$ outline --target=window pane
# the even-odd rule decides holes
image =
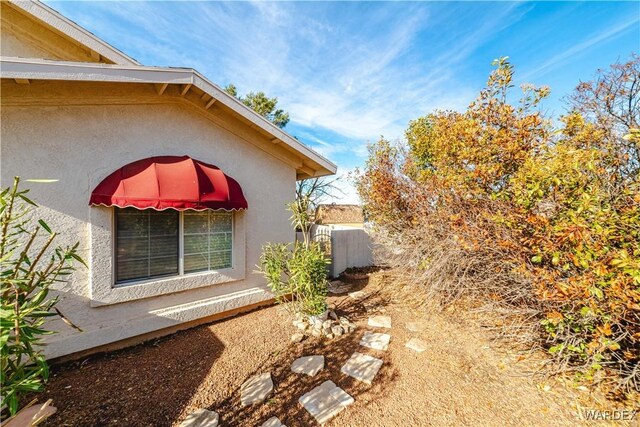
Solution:
[[[178,273],[178,240],[179,212],[172,210],[159,211],[149,210],[140,211],[133,208],[120,209],[116,208],[116,282],[147,278]]]
[[[230,232],[232,227],[232,213],[228,212],[212,212],[210,215],[210,222],[211,232]]]
[[[209,262],[207,253],[203,253],[199,254],[185,255],[184,258],[184,271],[189,272],[204,271],[209,269]]]
[[[210,259],[211,269],[216,269],[231,268],[231,251],[224,251],[222,252],[212,252],[210,255]]]
[[[193,234],[191,235],[184,235],[184,251],[185,255],[197,253],[208,253],[209,249],[208,244],[208,234]]]
[[[231,268],[232,232],[232,212],[217,212],[208,211],[204,212],[184,212],[184,273],[198,271]]]
[[[231,250],[231,233],[216,233],[210,235],[210,245],[211,251]]]
[[[126,261],[122,261],[118,260],[117,269],[117,278],[118,282],[144,277],[147,277],[148,271],[148,259],[141,259],[143,260]]]
[[[172,256],[170,257],[166,257],[154,258],[150,260],[149,269],[150,267],[150,275],[151,277],[178,273],[178,269],[177,256]]]
[[[184,211],[184,231],[185,235],[193,233],[208,233],[208,212]]]

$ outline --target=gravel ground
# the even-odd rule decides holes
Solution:
[[[295,331],[282,307],[269,307],[223,321],[201,326],[131,348],[53,367],[51,379],[44,393],[37,396],[40,402],[51,397],[59,412],[43,425],[51,426],[176,426],[195,409],[206,408],[219,412],[222,426],[258,426],[274,414],[289,427],[318,425],[297,401],[300,396],[329,378],[355,398],[355,402],[330,422],[329,426],[566,426],[585,425],[576,411],[576,398],[557,384],[542,386],[520,373],[529,361],[516,354],[494,348],[482,330],[440,313],[417,312],[385,296],[376,280],[351,281],[355,290],[363,289],[368,297],[357,302],[345,295],[329,298],[339,314],[347,316],[359,326],[355,332],[333,340],[309,338],[298,344],[290,344],[289,339]],[[370,387],[340,373],[340,368],[355,350],[384,359],[384,364]],[[240,406],[239,387],[249,376],[270,370],[275,386],[274,393],[265,403],[246,408]],[[391,343],[387,352],[366,349],[358,344],[371,314],[384,314],[392,317]],[[291,373],[290,365],[297,357],[316,354],[325,355],[325,369],[313,378]],[[406,340],[417,336],[428,343],[428,349],[419,355],[404,347]],[[424,322],[425,328],[419,333],[407,331],[405,324],[414,321]],[[598,422],[593,425],[603,426],[609,423]]]

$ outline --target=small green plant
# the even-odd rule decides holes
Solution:
[[[296,315],[313,316],[322,314],[327,308],[326,300],[327,290],[327,268],[328,260],[320,244],[311,241],[308,234],[310,227],[309,205],[308,200],[297,200],[287,206],[292,213],[292,224],[295,229],[303,230],[304,240],[293,244],[273,243],[267,244],[263,249],[261,257],[261,270],[278,303],[290,302],[290,306]]]
[[[53,333],[43,328],[47,317],[58,315],[70,324],[55,306],[59,299],[49,297],[50,288],[54,283],[63,282],[75,270],[74,261],[86,265],[77,253],[78,243],[65,247],[52,247],[57,234],[42,220],[32,222],[31,213],[36,204],[27,197],[28,190],[19,190],[19,178],[16,176],[13,187],[3,189],[0,195],[0,291],[2,295],[0,309],[0,344],[1,392],[2,406],[7,408],[11,415],[16,414],[21,396],[30,392],[42,391],[43,382],[48,379],[49,369],[45,358],[38,348],[42,344],[42,336]]]

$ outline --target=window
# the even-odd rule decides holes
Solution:
[[[226,268],[231,268],[232,232],[232,220],[231,213],[206,211],[202,212],[192,211],[184,211],[184,273]]]
[[[151,209],[139,210],[132,208],[115,208],[116,284],[159,277],[185,274],[204,271],[232,268],[232,254],[233,214],[229,212],[207,211],[200,212],[194,211],[178,212],[174,210],[156,211]]]

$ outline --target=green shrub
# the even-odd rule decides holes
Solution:
[[[19,179],[15,178],[14,187],[2,189],[0,202],[0,291],[2,296],[0,308],[0,344],[1,392],[2,402],[13,416],[18,410],[20,397],[26,393],[40,391],[49,374],[46,360],[38,348],[42,344],[42,336],[53,333],[43,328],[46,318],[62,314],[55,308],[57,297],[49,298],[50,287],[58,282],[63,282],[75,269],[73,265],[74,261],[85,263],[77,254],[78,243],[68,247],[52,247],[57,234],[41,219],[36,226],[30,220],[31,209],[37,205],[26,196],[29,190],[18,190]]]
[[[261,270],[278,303],[290,302],[292,310],[295,314],[310,316],[322,314],[327,308],[326,302],[327,288],[327,264],[329,263],[322,246],[319,242],[312,242],[309,237],[310,221],[309,207],[310,203],[308,197],[301,197],[287,206],[292,213],[291,219],[294,230],[300,230],[303,234],[303,242],[297,242],[292,245],[277,243],[267,244],[263,249],[260,261]]]

